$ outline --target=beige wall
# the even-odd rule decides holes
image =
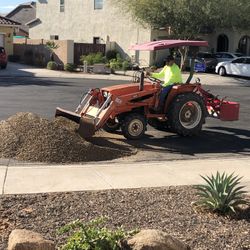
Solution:
[[[7,55],[12,55],[13,53],[13,36],[14,28],[12,27],[4,26],[0,26],[0,34],[4,34],[5,39],[4,44],[5,49],[7,53]]]
[[[36,53],[43,54],[43,55],[45,59],[45,64],[48,62],[49,58],[49,52],[45,47],[45,46],[48,41],[49,40],[37,39],[27,39],[24,38],[20,39],[14,39],[14,46],[15,54],[21,56],[22,59],[26,50],[32,50],[34,55],[34,62],[36,59]],[[54,52],[55,56],[54,58],[57,63],[65,64],[68,63],[74,63],[74,41],[70,40],[61,40],[59,41],[55,41],[55,42],[59,47]]]
[[[59,0],[48,0],[50,1],[41,0],[37,2],[37,16],[41,21],[41,23],[30,28],[30,38],[35,39],[50,39],[50,35],[58,35],[60,40],[74,40],[75,42],[92,43],[93,41],[93,37],[99,37],[102,39],[102,43],[106,43],[110,41],[116,42],[122,51],[124,56],[130,56],[135,55],[135,52],[129,50],[129,46],[138,43],[146,42],[151,40],[151,31],[137,25],[127,14],[123,13],[112,4],[111,5],[111,0],[104,0],[104,8],[101,10],[94,10],[94,0],[74,0],[74,4],[70,1],[65,1],[65,12],[61,13],[60,12]],[[140,62],[147,64],[150,58],[150,52],[140,52]]]
[[[250,30],[248,31],[241,31],[225,30],[219,29],[214,32],[214,33],[207,35],[202,36],[203,39],[208,41],[209,43],[210,49],[215,51],[216,53],[217,49],[217,42],[218,36],[223,34],[227,36],[229,40],[229,45],[228,52],[236,52],[236,51],[238,48],[239,41],[242,37],[246,35],[250,36]]]

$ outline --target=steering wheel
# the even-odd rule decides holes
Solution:
[[[147,76],[146,78],[150,80],[153,84],[162,84],[162,81],[158,79],[151,76]]]

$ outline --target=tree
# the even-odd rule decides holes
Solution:
[[[113,1],[124,10],[132,15],[136,21],[144,26],[152,29],[156,29],[164,27],[166,28],[170,27],[171,31],[170,38],[183,39],[196,39],[206,29],[212,30],[216,27],[221,28],[225,28],[237,30],[245,29],[250,27],[250,0],[171,0],[111,0]],[[180,52],[182,56],[182,61],[184,61],[184,57],[186,53],[186,48],[181,48]]]
[[[145,26],[153,28],[171,27],[172,36],[176,38],[189,39],[197,37],[204,27],[208,27],[213,28],[217,27],[222,28],[228,28],[238,30],[249,28],[250,24],[250,0],[169,0],[112,0],[124,10],[131,13],[136,20]]]
[[[59,48],[60,46],[53,41],[49,41],[46,43],[46,47],[50,52],[50,61],[54,61],[54,56],[55,50]]]

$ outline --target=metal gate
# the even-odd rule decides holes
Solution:
[[[79,43],[75,43],[74,46],[74,63],[77,65],[81,64],[80,63],[80,57],[83,55],[87,55],[91,53],[95,53],[100,52],[104,54],[105,54],[106,49],[106,45],[104,44],[97,44]]]

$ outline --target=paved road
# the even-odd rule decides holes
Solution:
[[[147,137],[139,142],[132,142],[130,143],[142,149],[135,160],[147,160],[156,159],[163,160],[170,159],[197,158],[227,156],[250,155],[250,111],[249,107],[250,101],[250,82],[228,78],[223,78],[223,85],[215,85],[215,82],[220,83],[220,77],[212,76],[214,80],[211,86],[204,87],[211,90],[214,93],[224,96],[228,96],[233,100],[241,102],[241,116],[240,121],[234,122],[221,122],[216,120],[208,119],[204,131],[200,136],[193,138],[182,138],[178,136],[149,129]],[[83,92],[92,87],[101,87],[124,82],[120,81],[114,81],[100,80],[49,78],[19,77],[0,77],[0,119],[4,119],[18,112],[33,112],[49,118],[54,116],[55,107],[60,106],[70,110],[74,110]]]

